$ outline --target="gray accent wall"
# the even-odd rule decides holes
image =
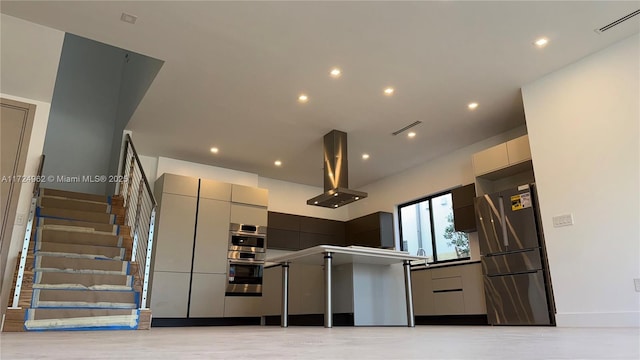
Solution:
[[[44,175],[57,177],[54,182],[48,182],[44,187],[97,194],[113,194],[114,185],[107,182],[90,182],[82,180],[82,176],[116,175],[123,130],[163,63],[159,60],[67,33],[64,40],[44,146],[45,162]],[[66,181],[58,177],[80,177],[80,181]]]

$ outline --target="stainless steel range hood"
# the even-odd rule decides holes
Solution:
[[[324,136],[323,146],[324,158],[324,188],[325,192],[311,199],[307,200],[308,205],[320,206],[330,208],[336,208],[367,197],[367,193],[348,189],[348,164],[347,141],[347,133],[336,130],[333,130]]]

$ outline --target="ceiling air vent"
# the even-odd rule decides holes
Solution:
[[[640,13],[640,9],[637,10],[621,18],[614,21],[609,24],[602,27],[594,30],[597,33],[602,33],[622,23],[623,22],[628,20],[635,16],[639,15]]]
[[[421,121],[417,121],[404,127],[392,133],[393,136],[397,135],[409,129],[422,123]]]

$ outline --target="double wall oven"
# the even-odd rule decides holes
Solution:
[[[261,296],[264,264],[265,263],[267,235],[266,227],[244,224],[230,223],[230,229],[228,255],[228,279],[225,296]]]

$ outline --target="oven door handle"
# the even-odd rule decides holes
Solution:
[[[265,261],[263,260],[240,259],[228,259],[229,263],[230,264],[249,265],[264,265]]]
[[[236,231],[232,231],[229,233],[233,236],[243,236],[259,238],[266,238],[267,234],[265,233],[256,233],[248,232]]]

